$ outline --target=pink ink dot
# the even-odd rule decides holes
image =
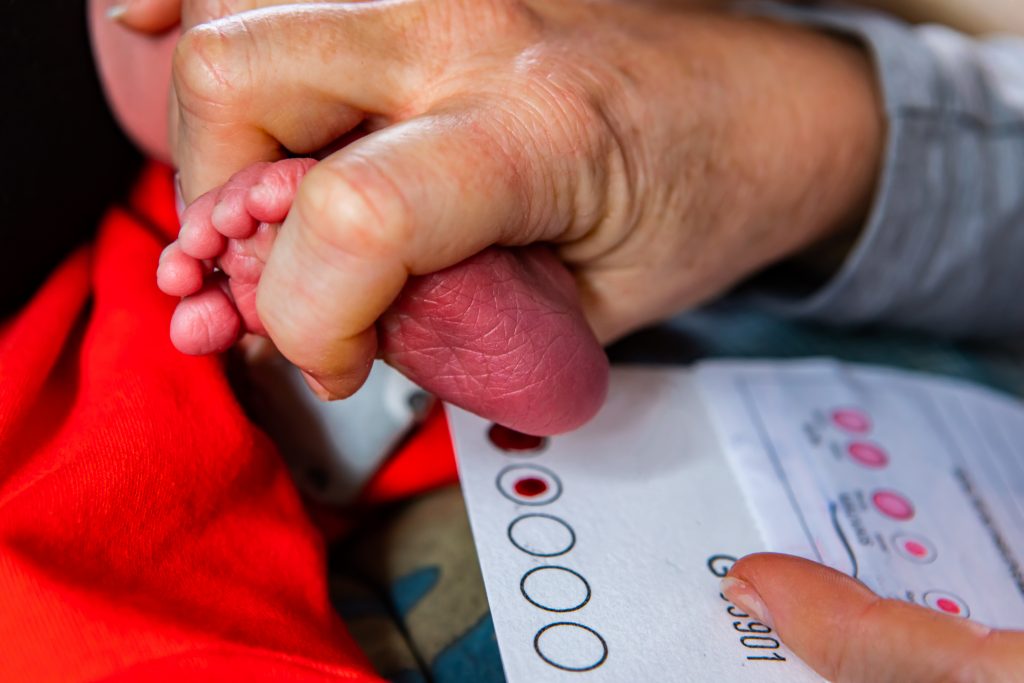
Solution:
[[[924,545],[916,541],[907,541],[904,545],[905,550],[910,554],[916,557],[925,557],[929,551]]]
[[[498,448],[504,451],[531,451],[538,450],[545,446],[547,441],[544,437],[530,435],[496,424],[490,428],[488,435],[490,441]]]
[[[548,491],[548,484],[542,479],[535,477],[526,477],[516,481],[513,488],[516,493],[521,496],[531,498],[541,495]]]
[[[967,604],[961,599],[955,595],[944,591],[928,591],[923,596],[923,600],[924,604],[933,609],[956,617],[967,618],[970,616],[970,610]]]
[[[872,500],[876,508],[883,514],[893,519],[900,521],[905,521],[911,519],[914,515],[915,511],[911,502],[901,494],[887,490],[878,490],[872,496]]]
[[[930,540],[922,536],[901,532],[893,536],[892,541],[893,547],[900,556],[915,563],[924,564],[932,562],[936,557],[936,549]]]
[[[843,408],[833,411],[831,416],[834,423],[839,427],[847,431],[855,433],[865,433],[871,429],[871,423],[869,417],[863,412],[857,409],[849,408]]]
[[[849,454],[855,461],[864,466],[874,468],[881,468],[886,466],[889,462],[889,458],[886,452],[880,447],[874,444],[865,442],[854,442],[849,445],[847,449]]]

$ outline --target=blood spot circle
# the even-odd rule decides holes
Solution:
[[[498,474],[496,482],[498,489],[503,496],[520,505],[531,505],[536,506],[548,504],[559,498],[562,492],[562,484],[558,477],[549,469],[535,465],[514,465],[505,468]]]
[[[544,437],[535,436],[516,431],[498,424],[493,424],[488,432],[488,438],[494,446],[503,451],[521,455],[533,454],[544,449],[548,440]]]
[[[544,493],[548,490],[548,485],[544,480],[536,477],[524,477],[516,481],[513,486],[514,490],[518,495],[530,498],[535,497]]]

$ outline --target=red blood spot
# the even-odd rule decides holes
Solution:
[[[922,544],[916,541],[907,541],[904,545],[904,547],[908,553],[916,557],[925,557],[928,553],[928,549]]]
[[[906,521],[913,517],[915,512],[912,503],[902,495],[893,491],[881,490],[875,492],[871,498],[876,508],[883,514],[893,519],[900,521]]]
[[[941,610],[947,613],[954,614],[959,614],[961,610],[958,604],[954,601],[948,598],[939,598],[936,602],[936,606]]]
[[[847,450],[851,457],[857,462],[867,467],[878,468],[884,467],[888,464],[889,458],[886,452],[880,447],[874,444],[865,442],[854,442],[849,445]]]
[[[498,448],[504,451],[532,451],[541,449],[545,446],[547,440],[543,437],[534,436],[519,432],[500,425],[495,424],[489,429],[488,436],[491,442]]]
[[[542,479],[535,477],[526,477],[516,481],[513,487],[516,493],[521,496],[530,498],[535,497],[544,493],[548,490],[548,484]]]

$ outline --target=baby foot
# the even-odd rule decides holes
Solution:
[[[378,323],[381,356],[425,389],[450,402],[511,428],[538,435],[558,434],[583,424],[599,410],[607,390],[608,364],[581,311],[573,277],[547,248],[536,246],[518,249],[491,248],[457,265],[432,275],[411,278],[396,301]],[[165,293],[184,297],[172,317],[171,338],[175,346],[184,353],[203,354],[227,350],[244,331],[265,334],[255,310],[255,296],[261,272],[300,182],[315,162],[308,159],[292,159],[248,168],[192,204],[182,216],[183,227],[178,241],[164,251],[158,271],[158,284]]]
[[[263,335],[265,331],[256,313],[255,301],[256,287],[280,225],[286,216],[299,183],[305,174],[316,162],[311,159],[291,159],[278,162],[255,164],[232,177],[226,184],[204,195],[191,204],[182,215],[182,227],[178,240],[163,251],[157,273],[158,285],[166,294],[183,297],[171,320],[171,339],[176,348],[187,354],[200,355],[228,350],[244,331]],[[215,265],[220,273],[212,272]]]
[[[429,275],[410,278],[398,299],[378,322],[378,342],[382,357],[419,385],[447,401],[493,421],[522,432],[542,436],[569,431],[589,421],[603,405],[608,385],[608,360],[582,313],[574,278],[550,249],[538,245],[521,248],[490,248],[452,267]]]

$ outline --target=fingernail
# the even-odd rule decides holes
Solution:
[[[753,587],[741,580],[730,576],[725,576],[720,583],[721,592],[724,596],[742,610],[770,628],[774,628],[769,611],[763,601]]]
[[[307,385],[321,401],[329,401],[333,398],[330,392],[314,377],[305,371],[301,371],[302,376]]]
[[[114,5],[107,9],[106,16],[109,20],[118,21],[125,15],[128,9],[127,5],[123,4]]]
[[[177,214],[179,219],[185,210],[186,206],[184,201],[182,188],[181,184],[180,173],[175,173],[173,181],[175,205]],[[122,15],[125,10],[122,9]]]

